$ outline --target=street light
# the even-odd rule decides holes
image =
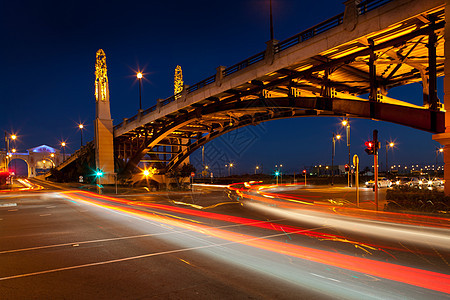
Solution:
[[[351,159],[350,142],[350,124],[348,119],[344,119],[342,122],[342,124],[346,129],[346,134],[348,150],[348,165],[351,166]],[[350,170],[348,173],[348,187],[351,187],[350,174]]]
[[[84,126],[83,124],[79,124],[78,126],[80,130],[81,136],[81,147],[83,147],[83,132]]]
[[[10,152],[10,140],[14,141],[14,147],[13,152],[15,152],[15,140],[17,139],[17,135],[13,134],[12,134],[8,136],[8,134],[5,130],[5,148],[6,152],[5,161],[5,170],[8,170],[9,168],[9,163],[12,159],[12,155]]]
[[[331,183],[332,187],[334,184],[334,164],[335,148],[335,144],[336,140],[340,140],[341,136],[340,134],[337,134],[337,136],[334,132],[332,135],[332,157],[331,174],[331,178],[332,176]]]
[[[63,163],[65,160],[65,149],[66,143],[65,142],[61,142],[61,144],[63,152]]]
[[[139,110],[142,110],[141,92],[141,81],[143,77],[143,74],[140,72],[138,72],[137,75],[137,77],[139,81]]]
[[[228,168],[229,172],[229,176],[231,176],[231,168],[235,165],[232,163],[228,163],[230,164],[226,164],[225,167]]]
[[[389,147],[392,148],[396,145],[392,142],[385,141],[386,147],[386,176],[389,171],[388,158],[388,149]]]
[[[437,176],[437,169],[438,161],[438,157],[439,153],[443,153],[444,152],[444,148],[440,147],[441,148],[436,147],[436,166],[435,168],[436,172],[435,172]]]

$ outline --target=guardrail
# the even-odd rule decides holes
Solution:
[[[275,45],[274,53],[278,53],[318,35],[338,26],[343,23],[344,12],[337,15],[308,29],[301,32]],[[222,75],[225,77],[244,69],[256,63],[264,60],[265,56],[265,50],[232,66],[225,69]],[[359,15],[367,14],[366,13],[395,0],[366,0],[357,5]],[[187,88],[187,92],[188,94],[196,91],[210,84],[215,82],[216,76],[215,74]],[[137,119],[137,115],[136,115],[115,126],[114,129],[118,129],[124,125]],[[166,105],[176,100],[178,97],[172,96],[160,102],[161,107]],[[156,110],[157,106],[153,106],[141,113],[144,115]]]

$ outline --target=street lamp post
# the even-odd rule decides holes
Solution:
[[[436,157],[435,172],[437,176],[438,172],[438,157],[439,153],[443,153],[444,149],[445,148],[440,148],[436,147]]]
[[[79,124],[79,126],[78,126],[80,130],[81,136],[81,147],[83,147],[83,132],[84,126],[83,124]]]
[[[392,142],[385,141],[386,145],[386,175],[387,175],[389,171],[388,158],[388,147],[393,148],[395,144]]]
[[[349,168],[351,165],[351,159],[350,140],[350,124],[348,119],[344,119],[342,122],[342,124],[346,129],[346,134],[348,150],[348,162]],[[350,169],[348,172],[348,187],[351,187],[350,173]]]
[[[66,144],[67,143],[63,142],[61,144],[63,152],[63,163],[65,160],[65,148]]]
[[[10,146],[11,146],[10,142],[11,142],[10,140],[14,141],[14,143],[13,148],[14,146],[13,152],[15,152],[15,141],[17,138],[18,137],[14,134],[11,134],[9,137],[8,134],[5,130],[5,148],[6,152],[5,161],[5,170],[9,170],[9,162],[12,161],[12,155],[10,152]]]
[[[334,132],[332,135],[332,156],[331,173],[331,184],[333,187],[334,183],[334,164],[335,148],[335,143],[337,138],[338,141],[341,137],[338,133],[336,136]]]
[[[141,92],[141,82],[143,75],[141,72],[138,72],[137,75],[137,77],[139,81],[139,110],[142,110]]]

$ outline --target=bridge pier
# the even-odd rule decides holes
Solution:
[[[96,66],[96,79],[95,84],[96,108],[95,131],[95,135],[94,139],[95,143],[95,155],[96,169],[103,172],[103,178],[97,177],[101,184],[115,184],[114,159],[113,130],[113,124],[110,112],[109,87],[107,75],[106,60],[105,53],[101,49],[97,51]]]
[[[445,132],[440,134],[433,135],[433,140],[438,142],[444,146],[443,159],[444,157],[444,181],[445,179],[444,192],[446,196],[450,195],[450,16],[448,19],[447,17],[450,13],[450,0],[446,0],[445,13],[445,18],[446,22],[445,26],[444,37],[445,42],[444,47],[445,60],[444,63],[444,108],[446,109],[445,116]]]

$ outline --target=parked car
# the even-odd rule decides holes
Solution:
[[[406,184],[410,187],[418,187],[422,185],[423,181],[416,177],[412,177],[411,179],[410,177],[410,181]]]
[[[438,177],[430,179],[427,181],[427,185],[430,187],[439,187],[444,185],[444,180],[440,178],[436,178]]]
[[[398,186],[409,186],[410,181],[411,183],[411,178],[409,177],[397,177],[395,181],[395,185]]]
[[[378,180],[378,186],[379,188],[386,187],[386,188],[391,187],[392,184],[390,180],[384,177],[379,177]],[[365,186],[369,188],[373,188],[374,186],[374,180],[370,180],[365,183]]]

